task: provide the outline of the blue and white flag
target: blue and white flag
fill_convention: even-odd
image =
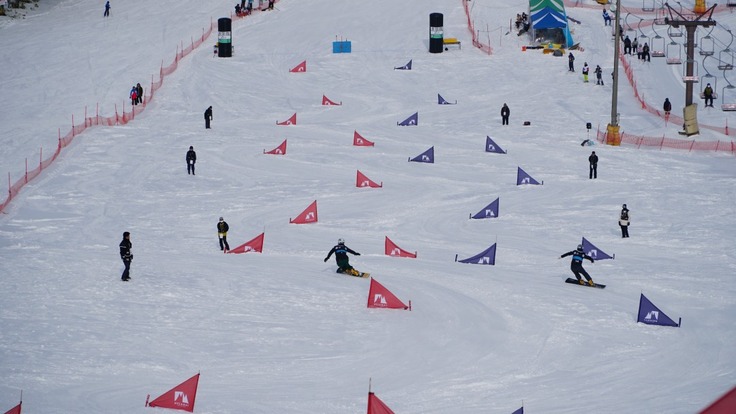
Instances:
[[[654,325],[680,327],[681,321],[680,317],[679,322],[675,322],[657,307],[647,298],[641,293],[637,323],[638,322]]]
[[[589,256],[595,260],[615,259],[615,253],[612,257],[598,248],[590,242],[583,236],[582,241],[583,251]]]
[[[416,112],[403,121],[399,123],[397,121],[397,125],[402,126],[417,126],[418,124],[418,112]]]
[[[480,219],[493,218],[497,218],[499,214],[499,198],[498,198],[474,215],[471,216],[472,219]]]
[[[508,153],[502,149],[488,136],[487,137],[485,147],[485,152],[498,153],[499,153],[503,154]]]
[[[433,146],[424,152],[413,158],[409,158],[409,162],[433,163],[434,163],[434,148]]]
[[[496,243],[495,243],[487,249],[480,253],[467,259],[457,260],[458,255],[455,256],[455,261],[458,261],[462,263],[472,264],[489,265],[495,265],[496,247]]]
[[[540,182],[539,182],[533,178],[522,169],[520,167],[516,167],[518,168],[517,173],[517,185],[531,184],[534,185],[540,185]]]

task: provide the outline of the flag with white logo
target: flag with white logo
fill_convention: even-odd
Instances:
[[[405,250],[396,245],[395,243],[386,236],[385,239],[385,255],[390,256],[396,257],[400,257],[417,258],[417,252],[412,253]]]
[[[498,198],[474,215],[471,216],[472,219],[478,219],[497,218],[499,214],[499,198]]]
[[[245,243],[226,252],[226,253],[231,254],[238,254],[250,252],[256,252],[261,253],[263,248],[264,237],[265,233],[262,233],[253,239]]]
[[[594,260],[615,259],[615,253],[613,256],[609,255],[594,245],[583,236],[582,241],[583,251]]]
[[[175,409],[193,412],[200,373],[198,373],[189,379],[178,385],[149,403],[147,396],[146,407],[157,407]]]
[[[466,259],[458,260],[458,255],[455,256],[455,261],[468,264],[493,265],[495,265],[496,247],[496,242],[487,249],[473,256]]]
[[[406,305],[391,292],[386,288],[374,279],[371,279],[371,282],[369,290],[367,308],[373,308],[406,309],[411,310],[410,306]]]
[[[653,325],[670,326],[679,327],[681,322],[681,317],[679,322],[675,322],[663,312],[641,293],[637,323],[638,322]]]
[[[413,158],[409,158],[409,162],[432,163],[434,163],[434,147],[430,148],[424,152]]]
[[[290,219],[289,222],[293,224],[301,224],[314,223],[318,221],[317,208],[317,204],[316,199],[301,213],[294,219]]]

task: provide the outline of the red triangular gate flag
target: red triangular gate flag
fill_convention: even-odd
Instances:
[[[356,146],[374,146],[375,144],[361,136],[357,131],[354,131],[354,138],[353,145]]]
[[[379,184],[373,181],[366,176],[361,172],[358,169],[357,174],[356,183],[356,187],[360,187],[381,188],[382,186],[382,182]]]
[[[736,387],[735,387],[725,394],[705,409],[699,413],[701,414],[731,414],[736,413]]]
[[[322,105],[325,106],[338,106],[342,105],[342,102],[337,103],[331,100],[324,95],[323,96],[322,101]]]
[[[249,241],[237,247],[226,252],[227,253],[235,253],[235,254],[251,252],[257,252],[261,253],[263,248],[264,237],[265,233],[261,233],[260,235]]]
[[[296,224],[300,224],[313,223],[318,221],[317,208],[317,204],[316,200],[308,206],[305,210],[294,219],[290,219],[290,223]]]
[[[396,414],[372,392],[369,392],[368,397],[368,401],[367,414]]]
[[[306,72],[307,68],[306,67],[306,60],[305,60],[290,70],[290,72],[295,73],[302,72]]]
[[[175,409],[193,412],[200,373],[198,373],[189,379],[178,385],[149,403],[147,400],[146,406],[153,407],[157,407]]]
[[[284,121],[278,122],[277,120],[277,125],[296,125],[297,123],[297,115],[295,112],[290,118]]]
[[[401,257],[416,258],[417,254],[416,252],[412,253],[402,249],[398,246],[386,236],[385,239],[385,255],[397,257]]]
[[[286,153],[287,144],[287,140],[284,140],[279,146],[269,151],[264,150],[264,154],[281,155],[285,155]]]
[[[371,279],[368,298],[368,308],[380,308],[403,309],[411,309],[407,306],[392,293],[382,285],[374,279]]]
[[[4,413],[7,414],[21,414],[21,408],[22,402],[20,403],[6,412]]]

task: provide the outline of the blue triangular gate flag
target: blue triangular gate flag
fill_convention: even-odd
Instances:
[[[507,152],[502,149],[488,136],[487,137],[485,147],[485,151],[487,152],[496,153],[500,153],[504,154]]]
[[[410,60],[406,65],[398,67],[394,67],[394,70],[411,70],[412,68],[412,60]]]
[[[439,93],[438,96],[438,104],[441,105],[452,105],[457,104],[457,100],[453,103],[449,102],[443,98]]]
[[[397,121],[397,125],[402,126],[417,126],[418,124],[418,112],[416,112],[403,121],[399,123]]]
[[[495,200],[470,218],[474,219],[497,218],[499,213],[499,198]]]
[[[459,261],[459,262],[464,263],[474,264],[489,265],[495,265],[496,243],[495,243],[484,251],[472,257],[465,259]],[[455,257],[455,261],[458,261],[457,258],[457,254]]]
[[[512,413],[513,414],[524,414],[524,412],[523,405],[522,407]]]
[[[654,325],[679,327],[681,323],[681,319],[676,323],[658,308],[647,298],[641,293],[637,322]]]
[[[434,148],[433,146],[421,154],[413,158],[409,158],[408,162],[434,163]]]
[[[517,185],[527,184],[540,185],[540,182],[539,182],[533,178],[522,169],[520,167],[516,167],[518,168],[517,173]]]
[[[586,239],[583,236],[582,241],[583,251],[589,256],[595,260],[615,259],[615,253],[612,257],[598,248]]]

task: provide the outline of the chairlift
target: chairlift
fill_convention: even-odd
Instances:
[[[639,33],[639,38],[645,40],[649,37],[641,30],[641,25],[644,19],[642,18],[641,17],[637,25],[637,29],[640,34]]]
[[[655,0],[643,0],[642,11],[647,12],[653,12],[654,10],[655,4]]]
[[[715,28],[715,25],[713,25],[708,33],[701,39],[700,46],[699,54],[702,56],[709,56],[714,54],[715,42],[711,34]]]
[[[736,0],[727,0],[727,6],[732,7],[736,7]]]
[[[717,88],[717,80],[718,78],[714,76],[709,73],[708,73],[702,76],[703,83],[702,81],[702,83],[706,85],[710,83],[713,90],[713,100],[718,99]],[[705,99],[705,97],[703,91],[700,92],[700,97],[701,99]]]
[[[667,45],[665,50],[666,56],[666,63],[670,65],[681,64],[682,62],[681,58],[682,52],[680,45],[677,42],[673,41]]]
[[[722,102],[721,109],[724,111],[736,111],[736,86],[732,86],[730,83],[724,87],[722,91]]]
[[[682,37],[683,35],[682,30],[678,29],[676,29],[672,26],[669,26],[667,30],[668,35],[670,38],[677,37]]]
[[[734,40],[734,36],[730,29],[726,31],[731,35],[731,39],[729,43],[726,48],[719,52],[719,56],[718,58],[719,62],[718,69],[720,70],[724,70],[724,77],[725,75],[725,70],[732,70],[734,66],[734,55],[730,48]]]
[[[650,53],[651,57],[666,57],[665,50],[665,40],[662,36],[656,35],[652,40],[651,50]]]
[[[699,83],[699,76],[698,63],[693,60],[687,59],[686,61],[686,65],[683,65],[682,70],[683,74],[682,75],[682,79],[685,83],[689,82],[694,83]],[[687,75],[687,64],[692,64],[693,70],[693,75]]]
[[[624,24],[626,29],[625,30],[630,32],[635,30],[628,22],[628,18],[630,15],[630,13],[627,13],[624,18]]]

